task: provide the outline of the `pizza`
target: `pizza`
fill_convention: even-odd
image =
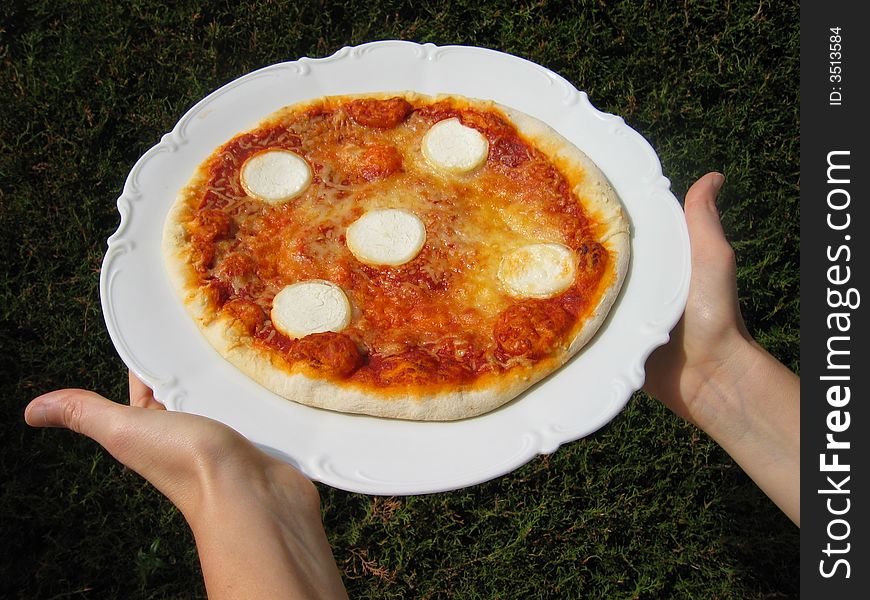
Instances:
[[[163,233],[163,256],[174,287],[205,337],[221,356],[271,391],[296,402],[325,409],[399,419],[452,420],[476,416],[500,407],[564,364],[589,341],[601,325],[618,295],[629,262],[629,226],[619,198],[599,168],[580,150],[540,120],[491,101],[403,92],[396,93],[325,97],[285,107],[217,148],[197,169],[168,212]]]

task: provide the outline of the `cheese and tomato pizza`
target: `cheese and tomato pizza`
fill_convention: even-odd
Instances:
[[[409,93],[321,98],[281,109],[250,130],[224,143],[200,166],[167,215],[162,252],[175,288],[208,341],[222,356],[266,388],[295,402],[336,411],[415,420],[450,420],[476,416],[503,405],[558,368],[588,342],[604,320],[619,291],[629,262],[628,220],[609,181],[585,154],[541,121],[500,104],[454,96],[432,97]]]

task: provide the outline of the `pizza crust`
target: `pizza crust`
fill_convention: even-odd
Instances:
[[[396,393],[379,395],[353,387],[337,385],[329,380],[312,377],[303,372],[290,373],[268,353],[246,345],[243,337],[233,343],[227,332],[239,333],[239,329],[228,319],[221,318],[204,327],[203,332],[214,348],[227,360],[257,382],[279,395],[313,407],[341,412],[399,419],[429,421],[444,421],[461,419],[487,413],[511,400],[547,374],[528,374],[529,379],[517,377],[516,372],[509,378],[492,378],[488,385],[467,389],[437,392],[424,395],[417,393]]]
[[[499,110],[514,125],[523,138],[545,154],[559,168],[586,209],[600,225],[598,239],[609,251],[608,273],[601,279],[598,302],[566,345],[557,349],[551,357],[528,366],[515,367],[499,375],[484,375],[471,384],[452,389],[429,387],[400,390],[374,391],[312,375],[310,370],[291,366],[264,349],[251,344],[251,338],[244,326],[225,313],[213,313],[209,296],[196,285],[197,276],[189,260],[188,236],[184,224],[192,219],[191,203],[194,191],[206,177],[199,171],[170,208],[164,226],[162,252],[170,279],[188,311],[208,341],[221,356],[264,387],[281,396],[309,406],[341,412],[410,420],[441,421],[469,418],[489,412],[505,404],[563,365],[589,342],[604,322],[619,293],[628,269],[630,254],[629,223],[616,192],[600,169],[579,149],[542,121],[511,108],[488,101],[459,98],[464,105],[481,110]],[[412,92],[326,98],[327,102],[344,102],[354,98],[390,98],[401,96],[412,102],[421,99],[436,101],[442,97],[429,98]],[[314,100],[297,106],[317,106],[322,101]]]

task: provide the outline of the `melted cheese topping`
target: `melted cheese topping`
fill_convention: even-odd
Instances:
[[[580,317],[596,299],[598,262],[594,230],[561,174],[538,152],[522,141],[508,124],[452,108],[415,111],[393,128],[359,126],[342,108],[326,106],[311,113],[290,109],[251,133],[234,139],[208,162],[208,180],[198,198],[199,210],[221,210],[234,220],[230,237],[209,239],[200,270],[204,281],[220,279],[224,298],[246,297],[272,315],[272,326],[290,339],[318,331],[340,331],[355,342],[367,359],[350,379],[378,386],[376,367],[381,360],[415,351],[436,360],[434,370],[446,372],[458,365],[477,375],[500,370],[526,359],[506,357],[493,333],[518,302],[546,303],[539,311]],[[271,149],[290,150],[312,166],[312,181],[291,203],[274,204],[248,199],[238,184],[239,167],[250,156]],[[458,115],[480,125],[490,142],[487,156],[474,158],[476,170],[446,175],[433,167],[422,140],[440,124]],[[387,243],[390,262],[372,258],[378,230],[396,231],[387,218],[372,227],[367,215],[394,214],[414,215],[425,232],[425,239],[413,232],[401,243]],[[501,269],[504,258],[525,255],[520,264],[544,263],[544,271],[555,273],[555,283],[539,284],[522,269]],[[560,247],[571,253],[578,272],[571,280],[558,257],[528,249]],[[239,265],[230,278],[223,277],[226,262]],[[259,338],[274,339],[267,321]]]

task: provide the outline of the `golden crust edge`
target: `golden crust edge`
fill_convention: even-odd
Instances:
[[[463,389],[431,395],[421,398],[411,394],[382,396],[348,385],[337,384],[326,379],[313,378],[302,372],[291,373],[276,365],[268,353],[239,343],[231,343],[224,333],[233,326],[224,319],[217,319],[201,328],[209,341],[227,360],[261,385],[280,396],[312,407],[340,412],[407,420],[430,421],[450,421],[473,417],[492,411],[514,398],[536,382],[543,374],[536,379],[516,379],[499,381],[497,385],[479,389]]]

